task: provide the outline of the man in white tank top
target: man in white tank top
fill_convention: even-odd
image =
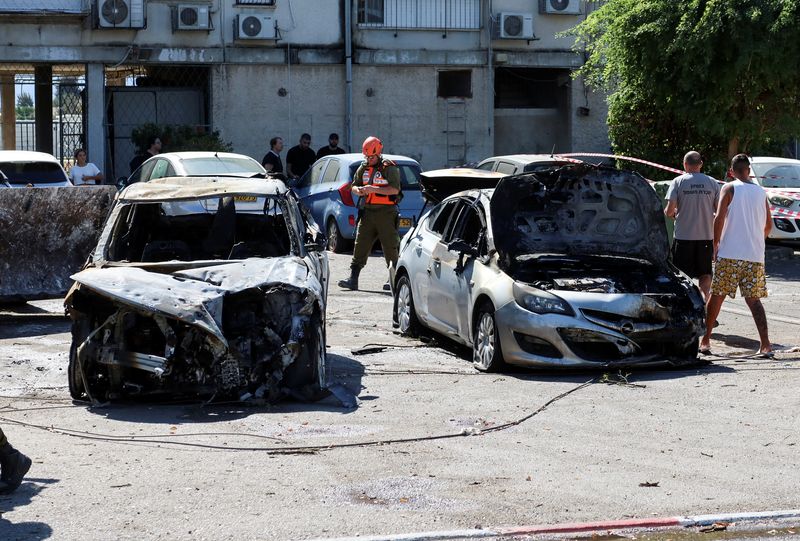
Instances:
[[[735,180],[722,187],[719,204],[714,223],[714,251],[716,262],[712,285],[712,294],[707,304],[706,332],[700,343],[700,353],[710,353],[710,336],[726,295],[735,297],[737,286],[750,309],[758,331],[760,340],[759,356],[766,358],[773,357],[764,308],[760,299],[767,297],[766,280],[764,265],[765,241],[771,230],[772,219],[765,190],[750,178],[750,163],[747,155],[739,154],[733,158],[731,167]]]

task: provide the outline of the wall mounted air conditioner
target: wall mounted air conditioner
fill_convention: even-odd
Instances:
[[[564,14],[575,15],[581,13],[580,7],[580,0],[539,0],[539,9],[540,13],[555,14]]]
[[[97,24],[99,28],[124,29],[139,29],[146,27],[145,8],[145,0],[96,0]]]
[[[236,40],[268,40],[277,38],[277,30],[274,16],[262,15],[240,14],[236,18],[235,24]]]
[[[198,5],[178,4],[173,10],[173,30],[203,30],[207,31],[211,28],[210,15],[210,5]]]
[[[498,13],[499,34],[500,39],[531,39],[534,37],[533,28],[533,15],[529,13]]]

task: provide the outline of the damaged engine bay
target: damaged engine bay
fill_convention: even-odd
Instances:
[[[148,186],[133,185],[123,192],[123,201],[113,209],[92,260],[85,269],[72,277],[76,281],[65,302],[72,321],[72,343],[68,372],[71,397],[96,402],[139,396],[272,401],[289,396],[305,400],[313,399],[325,385],[324,284],[327,279],[327,256],[310,248],[304,253],[298,231],[306,230],[301,212],[289,195],[264,204],[261,211],[236,212],[232,197],[219,198],[219,205],[189,205],[183,198],[178,206],[169,200],[126,204],[124,197],[132,191],[139,198],[149,198]],[[250,254],[255,250],[271,252],[258,258]],[[190,186],[172,189],[192,193]],[[225,181],[234,184],[247,181]]]

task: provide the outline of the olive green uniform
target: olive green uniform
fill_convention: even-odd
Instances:
[[[0,430],[0,447],[4,446],[7,442],[7,439],[1,427]]]
[[[360,269],[365,266],[375,240],[380,240],[387,265],[396,265],[399,255],[399,211],[396,204],[365,204],[358,223],[351,268]],[[400,173],[398,167],[391,162],[381,161],[378,169],[390,187],[401,189]],[[365,161],[357,170],[353,179],[353,186],[363,186],[370,182],[364,179],[365,173],[369,168]],[[402,196],[398,195],[397,200]]]

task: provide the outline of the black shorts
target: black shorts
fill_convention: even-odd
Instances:
[[[709,240],[684,240],[674,239],[671,253],[673,263],[682,271],[692,278],[699,278],[700,276],[712,274],[713,245],[713,241]]]

